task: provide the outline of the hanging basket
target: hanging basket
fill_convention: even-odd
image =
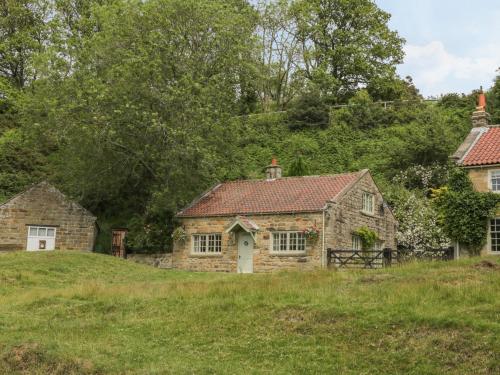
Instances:
[[[319,230],[314,226],[304,230],[303,233],[307,241],[314,242],[315,242],[318,240],[319,236]]]

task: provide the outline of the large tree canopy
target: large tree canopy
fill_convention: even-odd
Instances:
[[[302,45],[305,73],[308,78],[322,87],[323,91],[331,96],[333,100],[339,100],[359,88],[367,85],[375,79],[392,79],[395,73],[395,66],[402,61],[403,55],[402,47],[403,39],[398,36],[397,32],[390,30],[387,24],[390,18],[389,14],[383,11],[371,0],[296,0],[293,6],[298,32]]]

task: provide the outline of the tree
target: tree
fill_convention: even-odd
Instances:
[[[488,105],[488,109],[492,117],[492,124],[500,124],[500,75],[497,75],[494,81],[494,84],[490,91],[487,93]],[[499,69],[498,71],[500,71],[500,67]]]
[[[161,250],[167,244],[152,239],[169,238],[166,233],[176,211],[217,179],[227,179],[229,174],[238,172],[229,166],[235,145],[229,141],[233,136],[229,121],[239,110],[243,82],[252,78],[250,57],[255,50],[253,35],[256,17],[252,8],[243,1],[152,0],[147,2],[116,1],[106,5],[91,7],[89,19],[96,20],[98,26],[94,32],[82,34],[78,47],[65,50],[71,63],[71,73],[58,79],[44,79],[37,82],[35,94],[26,101],[23,110],[26,120],[43,126],[42,136],[56,140],[58,148],[53,158],[54,178],[65,191],[76,197],[96,214],[105,214],[110,220],[113,215],[139,219],[130,224],[135,228],[142,228],[149,238],[136,241]],[[147,230],[152,222],[164,232],[162,237],[157,230]]]
[[[312,88],[308,91],[306,91],[295,100],[292,105],[287,114],[288,115],[287,122],[290,129],[301,129],[310,127],[315,128],[324,128],[328,126],[329,122],[329,114],[330,110],[318,89]]]
[[[300,45],[295,24],[290,9],[290,0],[260,1],[257,7],[260,17],[257,33],[260,45],[261,77],[260,100],[264,110],[274,109],[281,110],[285,109],[289,103],[303,87],[303,78],[300,72],[301,55],[300,50]]]
[[[290,167],[288,172],[288,176],[303,176],[308,175],[308,168],[304,160],[303,156],[299,153],[297,153]]]
[[[402,45],[404,41],[395,31],[391,31],[387,25],[390,15],[378,8],[372,0],[297,0],[293,6],[293,10],[304,61],[303,70],[307,78],[321,87],[323,93],[328,94],[332,102],[341,101],[353,94],[358,88],[369,84],[376,79],[391,79],[395,74],[395,66],[401,62],[403,57]]]
[[[34,59],[37,54],[42,52],[46,47],[49,34],[49,28],[46,21],[49,13],[49,2],[40,0],[4,0],[0,2],[0,77],[4,77],[8,79],[13,86],[20,89],[24,87],[29,81],[33,80],[38,76],[34,65]]]

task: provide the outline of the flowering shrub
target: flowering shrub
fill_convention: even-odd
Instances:
[[[314,241],[316,241],[319,237],[319,231],[316,226],[314,226],[304,230],[303,233],[307,240]]]
[[[180,227],[178,227],[173,231],[172,236],[173,240],[176,242],[181,242],[186,240],[187,236],[186,232],[185,232],[184,228]]]
[[[407,192],[395,203],[394,212],[399,222],[399,226],[397,234],[397,239],[399,244],[408,249],[416,251],[421,251],[431,248],[440,248],[449,246],[450,240],[444,232],[442,227],[439,222],[439,214],[434,208],[430,201],[414,192]]]
[[[414,165],[405,170],[398,173],[393,179],[393,183],[404,187],[407,189],[421,189],[425,191],[429,189],[444,185],[447,182],[449,174],[449,167],[446,165],[435,164],[430,166]]]

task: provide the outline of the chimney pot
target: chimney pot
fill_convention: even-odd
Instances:
[[[485,110],[486,108],[486,98],[484,93],[482,91],[479,95],[478,101],[478,105],[477,109],[480,110]]]

